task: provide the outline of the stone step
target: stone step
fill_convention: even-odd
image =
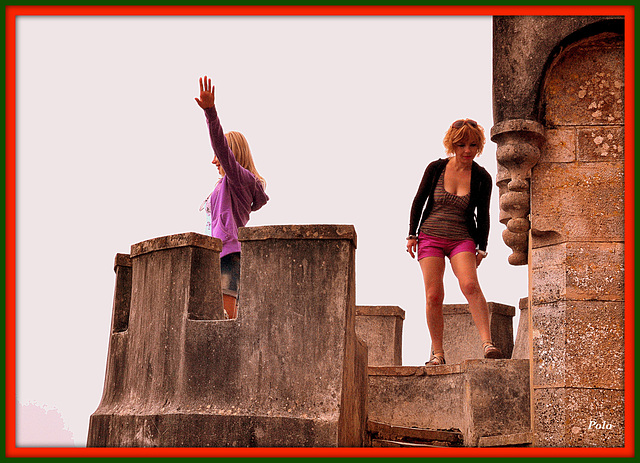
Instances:
[[[408,366],[369,367],[368,417],[370,421],[411,429],[415,428],[431,430],[459,430],[465,447],[526,445],[531,433],[530,406],[529,361],[516,359],[472,359],[460,363],[432,367]],[[394,441],[394,437],[383,437],[387,440]]]
[[[423,428],[399,426],[373,421],[368,421],[367,425],[367,429],[372,440],[372,446],[418,446],[445,447],[462,446],[463,442],[463,437],[460,431],[456,429],[444,430],[436,430]]]

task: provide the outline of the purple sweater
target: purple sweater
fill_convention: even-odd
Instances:
[[[262,184],[253,174],[238,163],[227,143],[216,109],[212,107],[204,110],[209,131],[212,146],[215,154],[224,170],[225,174],[218,183],[208,199],[208,212],[210,212],[211,228],[211,236],[222,239],[222,246],[221,257],[233,252],[240,252],[240,244],[238,240],[238,228],[245,226],[249,219],[250,212],[260,209],[269,199]]]

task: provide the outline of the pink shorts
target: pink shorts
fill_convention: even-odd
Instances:
[[[460,240],[453,240],[427,235],[423,233],[419,233],[418,240],[418,260],[427,257],[440,257],[444,258],[446,256],[450,258],[461,252],[470,252],[474,254],[476,253],[476,247],[475,243],[472,239]]]

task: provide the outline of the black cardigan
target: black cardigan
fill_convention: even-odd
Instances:
[[[488,239],[490,218],[489,213],[490,200],[492,187],[492,180],[490,174],[482,167],[474,161],[472,167],[470,190],[470,203],[465,213],[465,217],[468,229],[478,249],[486,251]],[[427,166],[418,190],[411,207],[409,229],[409,235],[417,236],[417,232],[432,210],[434,203],[434,194],[438,179],[448,163],[449,158],[435,160]]]

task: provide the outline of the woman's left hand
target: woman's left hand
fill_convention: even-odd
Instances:
[[[482,254],[478,253],[476,253],[476,267],[478,267],[484,258],[484,256]]]

